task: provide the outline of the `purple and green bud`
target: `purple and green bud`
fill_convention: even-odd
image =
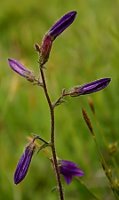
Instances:
[[[17,184],[21,182],[25,177],[28,171],[31,161],[31,160],[36,148],[36,146],[34,142],[35,140],[33,139],[31,143],[25,148],[25,150],[18,163],[16,169],[14,176],[14,183]]]
[[[36,49],[40,54],[40,65],[43,66],[48,60],[50,53],[53,41],[54,41],[56,37],[60,35],[66,28],[72,24],[76,16],[77,12],[76,11],[72,11],[70,12],[69,12],[60,18],[49,30],[45,35],[42,41],[42,42],[41,46],[40,46],[36,44],[35,47],[36,45]]]
[[[35,77],[32,71],[27,68],[18,61],[14,59],[9,58],[8,61],[9,65],[13,71],[14,71],[20,75],[24,77],[28,80],[32,82],[35,80]]]
[[[80,177],[84,176],[84,172],[73,162],[66,160],[58,160],[58,164],[60,173],[61,174],[63,175],[67,184],[70,184],[72,180],[73,177]]]
[[[96,80],[92,82],[79,86],[77,86],[71,89],[69,93],[70,96],[75,97],[82,95],[84,95],[92,93],[97,92],[105,88],[110,83],[111,79],[112,78],[101,78],[103,79]]]

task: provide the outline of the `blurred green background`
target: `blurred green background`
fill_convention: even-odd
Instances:
[[[49,1],[31,0],[1,0],[0,3],[0,199],[15,200],[38,200],[42,199],[47,200],[54,200],[58,199],[56,191],[52,193],[52,189],[56,184],[54,174],[51,165],[42,152],[34,156],[28,175],[22,183],[16,186],[13,182],[13,175],[17,162],[23,151],[24,147],[27,143],[26,137],[34,132],[49,141],[50,120],[48,107],[42,89],[28,82],[13,72],[8,65],[7,59],[11,57],[21,61],[27,66],[35,71],[36,75],[38,72],[38,57],[34,47],[34,43],[40,43],[45,32],[50,28],[53,23],[65,13],[71,10],[76,10],[78,13],[76,20],[54,43],[46,71],[48,87],[50,93],[53,101],[60,95],[62,88],[69,88],[76,85],[85,83],[103,77],[111,77],[112,81],[106,89],[98,93],[77,98],[67,98],[66,103],[56,108],[56,126],[55,130],[56,134],[56,144],[58,156],[63,159],[74,161],[84,170],[85,176],[81,178],[81,182],[75,179],[68,187],[62,178],[65,194],[67,200],[89,200],[98,199],[92,195],[92,193],[102,200],[113,200],[114,196],[110,188],[107,178],[103,172],[93,139],[87,128],[82,116],[81,108],[84,107],[89,115],[95,131],[97,141],[108,165],[112,171],[113,177],[117,184],[119,176],[119,158],[118,156],[119,152],[118,148],[119,112],[119,0],[82,0],[78,1],[56,0]],[[89,97],[93,103],[96,113],[94,117],[89,105]]]

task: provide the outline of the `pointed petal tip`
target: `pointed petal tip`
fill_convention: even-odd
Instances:
[[[75,16],[77,15],[77,11],[73,11]]]
[[[111,78],[109,77],[105,78],[102,78],[102,82],[104,79],[105,84],[105,88],[111,81]]]
[[[18,181],[14,179],[14,183],[16,186],[19,182]]]
[[[73,16],[74,14],[74,17],[77,13],[77,11],[70,11],[69,13]]]
[[[8,62],[16,62],[14,61],[18,62],[16,60],[12,58],[8,58]]]
[[[111,78],[107,78],[107,79],[109,83],[112,79]]]
[[[81,177],[85,175],[85,173],[81,170],[75,175]]]
[[[8,62],[10,66],[11,61],[12,63],[14,59],[8,58]]]
[[[72,180],[72,176],[70,176],[64,175],[64,178],[67,184],[69,185],[70,184]]]
[[[77,11],[70,11],[69,13],[72,18],[75,19],[76,15],[77,15]]]
[[[14,175],[14,184],[16,185],[20,183],[21,181],[21,179],[18,179],[17,175],[16,177],[16,172]]]

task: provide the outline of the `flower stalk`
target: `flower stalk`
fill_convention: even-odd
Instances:
[[[62,187],[60,175],[60,171],[59,171],[57,159],[55,145],[55,140],[54,127],[55,123],[54,112],[54,108],[51,101],[50,97],[48,93],[47,87],[44,74],[43,67],[40,66],[40,70],[43,86],[44,91],[49,107],[50,111],[51,123],[51,139],[50,137],[51,143],[52,157],[54,165],[56,176],[58,188],[59,192],[60,200],[64,200],[63,188]]]

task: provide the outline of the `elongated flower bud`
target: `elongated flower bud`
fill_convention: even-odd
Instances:
[[[103,79],[96,80],[92,82],[85,84],[81,86],[77,86],[71,89],[70,93],[69,91],[70,96],[75,97],[80,95],[84,95],[92,93],[97,92],[105,88],[106,86],[107,88],[107,86],[111,80],[111,78],[101,78]]]
[[[69,26],[72,24],[76,16],[77,12],[75,11],[71,11],[67,13],[58,20],[51,28],[48,32],[48,36],[49,34],[52,38],[53,41],[58,35],[59,35]]]
[[[18,61],[14,59],[9,58],[8,61],[9,65],[12,69],[14,71],[20,75],[24,77],[28,80],[32,82],[34,81],[35,77],[32,71],[27,68]]]
[[[45,35],[43,38],[40,48],[36,43],[35,47],[36,45],[36,49],[40,54],[40,65],[43,66],[48,60],[50,53],[53,41],[54,41],[56,37],[62,33],[66,28],[72,24],[75,18],[77,13],[75,12],[77,11],[71,11],[69,12],[60,18],[49,30]]]
[[[32,157],[35,150],[35,145],[33,140],[25,149],[25,150],[18,163],[16,169],[14,176],[14,183],[17,184],[21,182],[25,177],[28,171],[29,167],[29,166],[31,162]]]

